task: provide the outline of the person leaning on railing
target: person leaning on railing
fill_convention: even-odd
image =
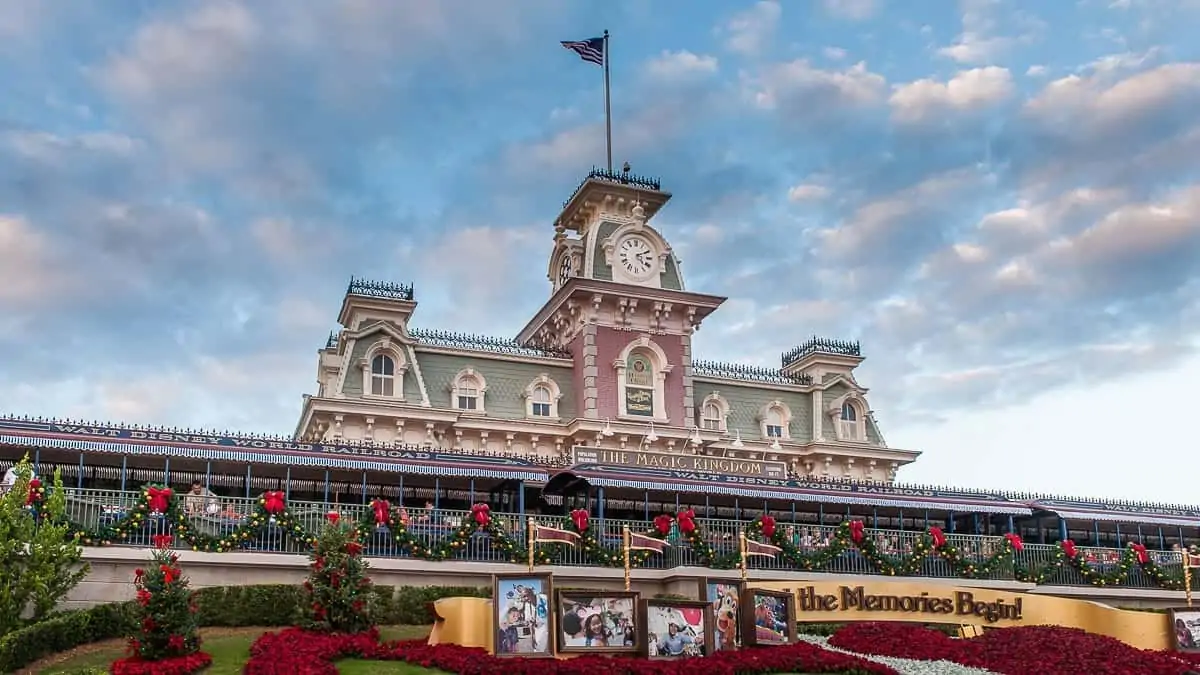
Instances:
[[[186,494],[186,509],[190,515],[199,515],[203,514],[212,515],[217,515],[220,511],[220,505],[214,493],[207,488],[198,480],[192,482],[190,491]]]

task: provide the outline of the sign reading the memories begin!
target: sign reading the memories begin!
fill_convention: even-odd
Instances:
[[[606,467],[661,469],[676,471],[786,479],[786,463],[777,462],[683,454],[664,453],[635,450],[615,450],[581,446],[574,446],[573,451],[573,463]]]

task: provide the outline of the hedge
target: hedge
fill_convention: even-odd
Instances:
[[[43,621],[0,637],[0,673],[11,673],[45,657],[96,641],[125,637],[136,629],[132,602],[118,602],[59,614]],[[301,603],[301,587],[286,585],[252,585],[246,586],[212,587],[197,589],[196,598],[199,625],[209,627],[232,627],[253,626],[272,627],[293,625]],[[378,600],[377,622],[382,625],[426,625],[434,622],[428,604],[445,597],[490,597],[491,587],[398,587],[378,585],[373,588]]]

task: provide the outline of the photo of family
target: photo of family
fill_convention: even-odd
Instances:
[[[645,629],[645,655],[652,658],[680,658],[706,656],[712,653],[712,615],[707,601],[655,600],[643,600],[639,618]]]
[[[551,592],[549,576],[526,575],[522,576],[496,576],[493,587],[496,632],[494,644],[495,655],[552,656],[553,650],[550,640],[550,603]]]
[[[570,591],[559,591],[558,598],[559,651],[621,651],[628,652],[636,650],[638,645],[636,614],[638,594],[634,592]]]
[[[740,599],[742,591],[742,583],[736,580],[704,579],[701,583],[701,597],[710,604],[713,618],[713,650],[735,649],[741,645],[741,622],[739,618]]]
[[[786,644],[790,642],[795,629],[795,617],[792,593],[749,589],[744,593],[743,603],[749,610],[744,631],[744,638],[749,645],[771,645]]]
[[[1186,652],[1200,652],[1200,609],[1189,608],[1185,609],[1170,609],[1170,617],[1173,628],[1175,649]]]

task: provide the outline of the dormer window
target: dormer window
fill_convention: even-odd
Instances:
[[[472,369],[468,368],[460,372],[454,380],[451,391],[452,407],[462,411],[481,413],[485,413],[485,401],[486,383],[482,375]]]
[[[838,438],[842,440],[859,441],[865,440],[865,417],[859,409],[857,401],[847,400],[842,403],[840,418],[838,422]]]
[[[369,398],[403,400],[404,390],[404,376],[407,370],[407,364],[403,356],[402,347],[393,343],[388,339],[384,339],[372,346],[360,364],[362,375],[362,397]]]
[[[371,360],[371,394],[375,396],[393,397],[395,390],[395,361],[390,357],[380,353]]]
[[[760,419],[761,426],[760,431],[763,438],[783,441],[790,440],[790,423],[792,415],[789,408],[780,401],[773,401],[765,406],[761,412]]]

